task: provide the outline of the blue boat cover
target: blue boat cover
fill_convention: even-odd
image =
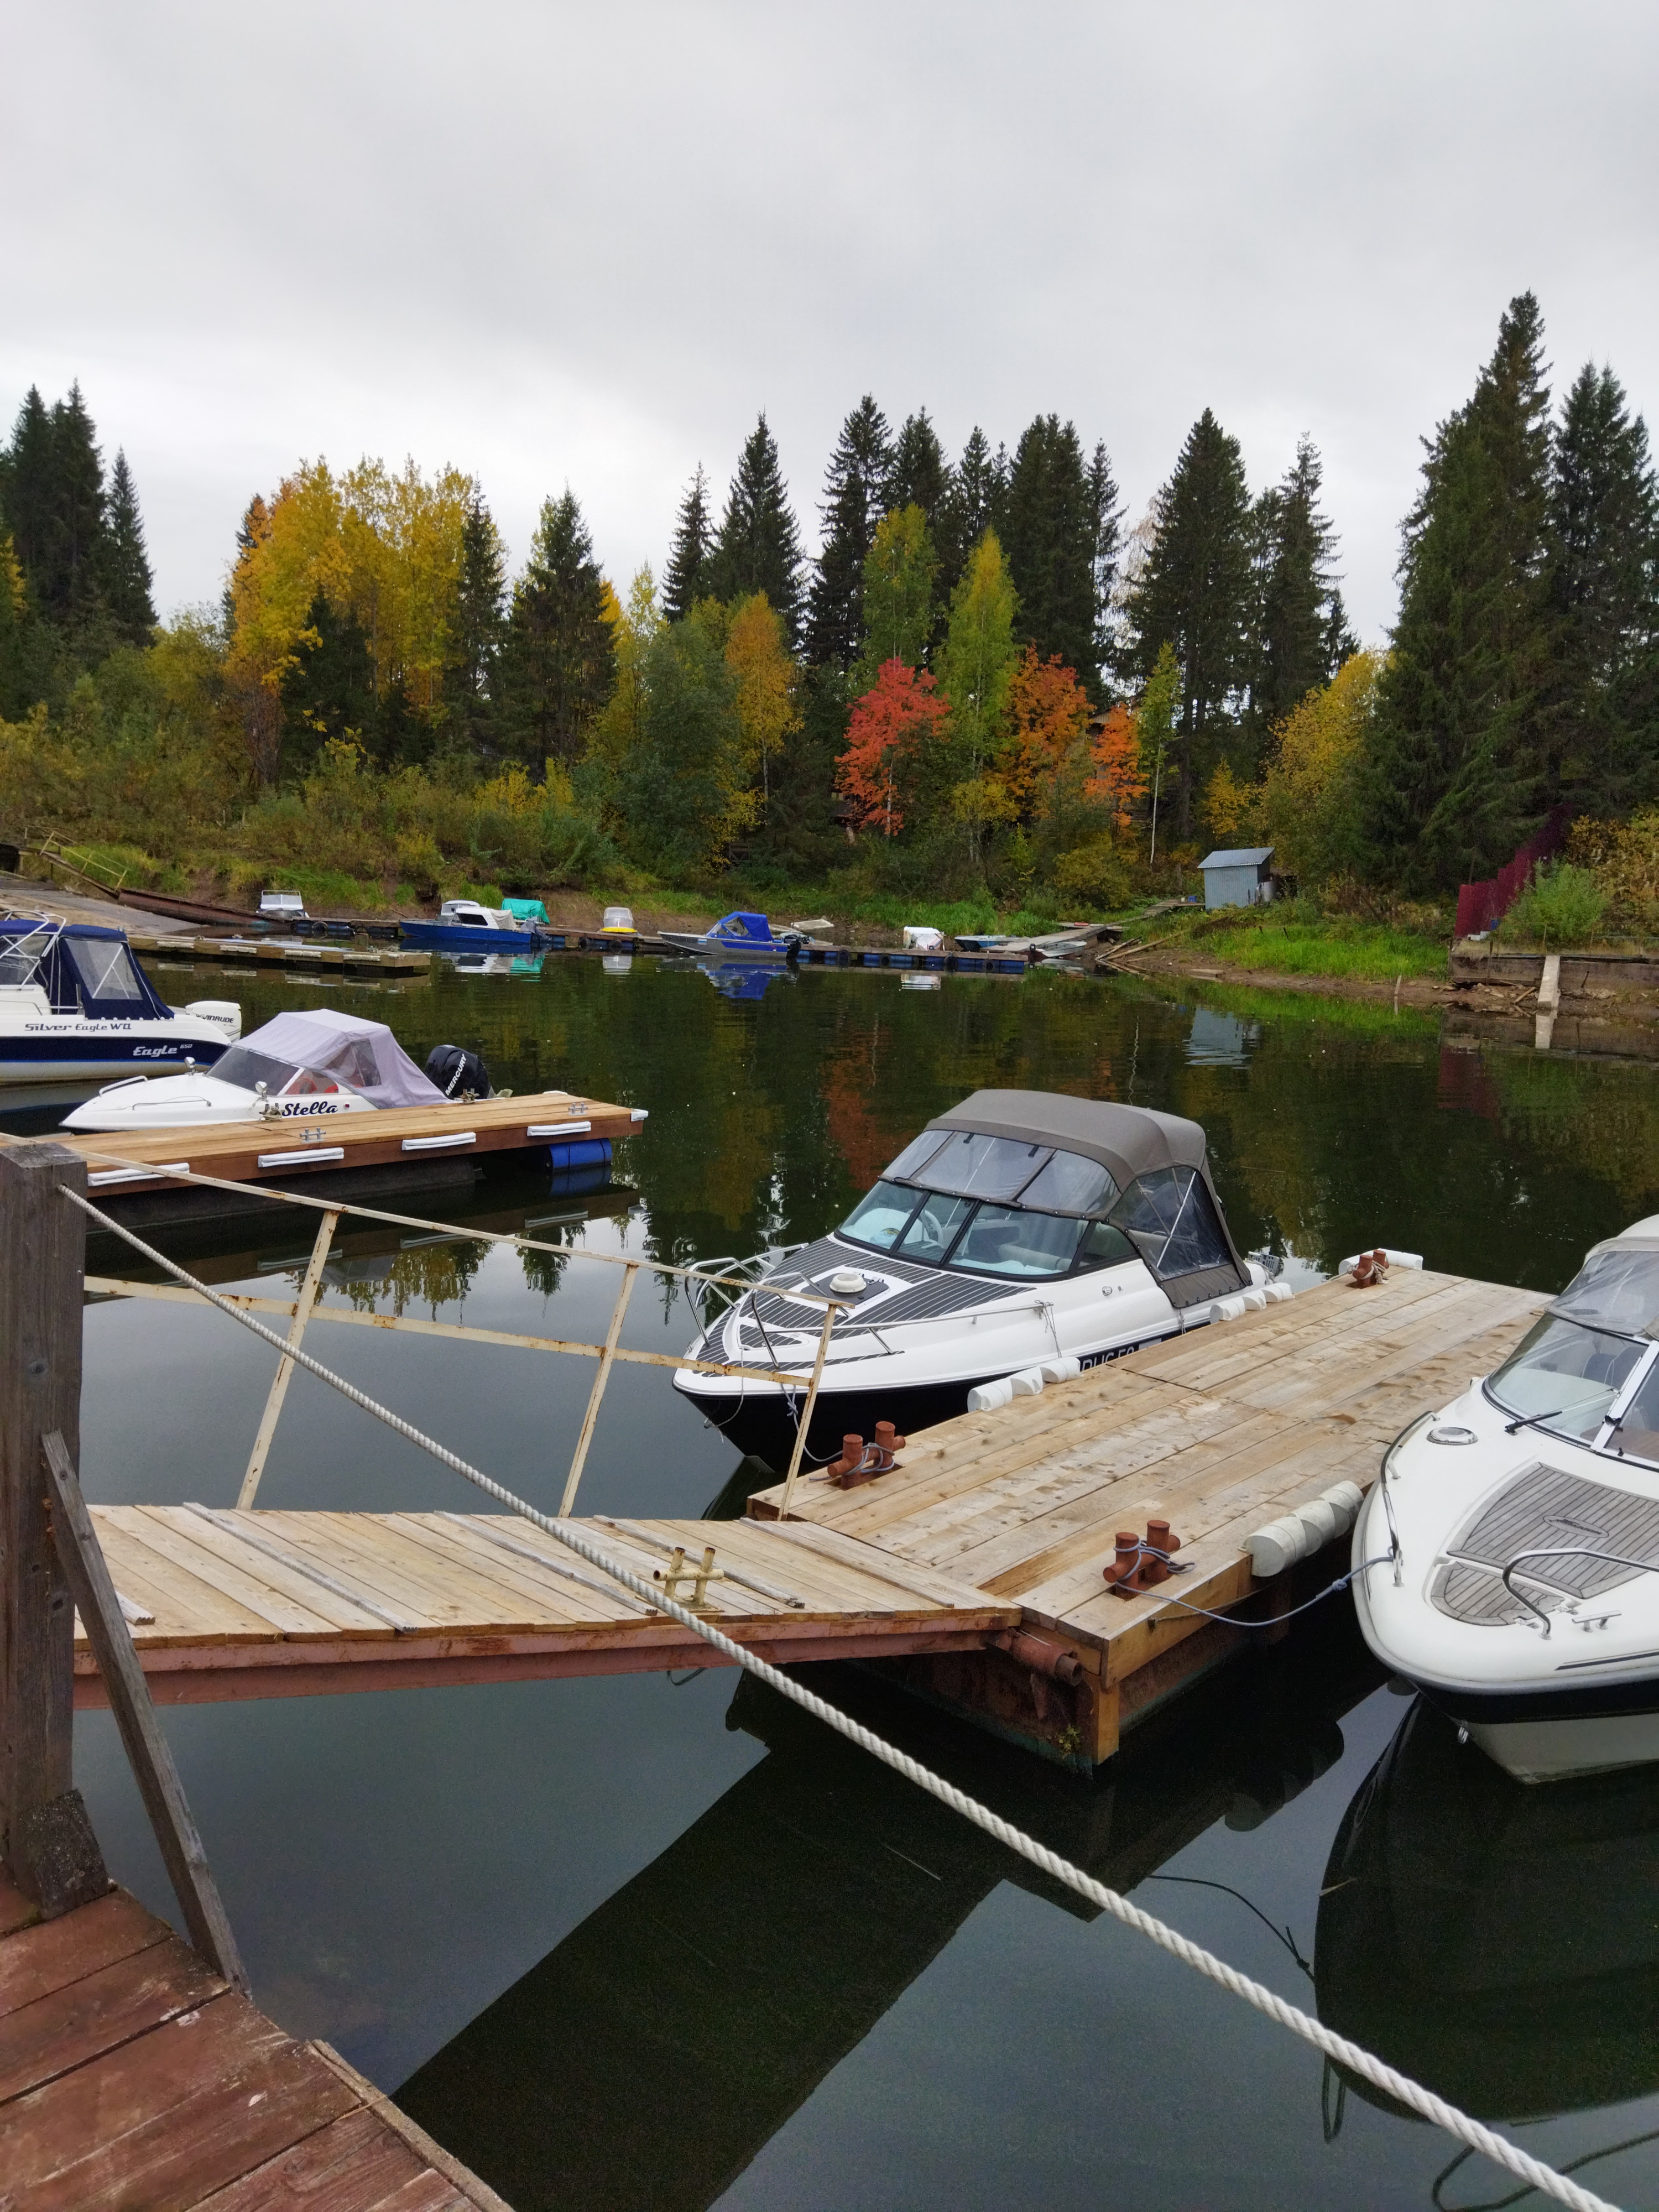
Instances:
[[[118,1020],[167,1018],[173,1011],[161,1000],[132,956],[123,931],[91,925],[0,920],[0,985],[38,985],[48,994],[53,1012]]]
[[[709,937],[739,941],[769,944],[775,942],[766,915],[734,910],[714,925],[708,933]]]

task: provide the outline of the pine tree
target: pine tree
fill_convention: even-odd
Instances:
[[[1500,321],[1498,345],[1468,403],[1426,443],[1422,489],[1403,528],[1401,608],[1362,772],[1366,864],[1378,875],[1426,891],[1495,872],[1553,803],[1546,690],[1550,676],[1548,392],[1543,382],[1541,317],[1530,293],[1513,300]]]
[[[1112,617],[1112,605],[1122,542],[1123,507],[1105,444],[1097,441],[1089,465],[1088,492],[1091,521],[1094,537],[1093,587],[1095,614],[1095,642],[1091,665],[1107,669],[1115,664],[1117,644]]]
[[[136,647],[149,643],[157,621],[150,592],[153,580],[135,488],[124,450],[118,450],[108,495],[103,590],[112,621],[121,637]]]
[[[886,417],[868,392],[844,421],[825,474],[824,496],[820,507],[823,535],[811,586],[805,640],[805,658],[811,665],[847,670],[860,653],[864,631],[862,598],[864,568],[878,522],[889,508],[894,454]]]
[[[67,398],[54,404],[51,417],[52,499],[45,580],[35,586],[44,611],[62,624],[82,629],[94,622],[101,611],[101,580],[107,564],[107,519],[102,464],[94,426],[76,380]]]
[[[604,582],[577,501],[568,488],[560,499],[544,501],[525,572],[516,583],[501,664],[506,745],[535,769],[551,757],[568,769],[579,757],[587,730],[610,696],[615,679],[615,638],[605,611]]]
[[[1191,835],[1194,790],[1230,730],[1230,708],[1246,675],[1246,626],[1251,581],[1250,507],[1240,447],[1206,408],[1188,434],[1170,478],[1152,503],[1155,538],[1130,596],[1127,611],[1134,635],[1130,663],[1142,677],[1151,677],[1164,643],[1172,645],[1181,677],[1181,714],[1175,741],[1175,839],[1184,842]]]
[[[1007,477],[1006,452],[1000,448],[994,456],[985,433],[976,425],[971,431],[951,479],[937,535],[941,559],[940,595],[947,604],[966,568],[969,557],[988,529],[1001,530]]]
[[[1099,668],[1095,652],[1099,625],[1095,580],[1098,531],[1086,465],[1075,427],[1053,415],[1036,417],[1019,440],[1007,481],[1003,532],[1007,564],[1019,602],[1017,635],[1034,646],[1041,660],[1054,657],[1075,671],[1092,696],[1098,692]]]
[[[453,650],[445,680],[451,744],[457,752],[476,756],[490,749],[495,733],[498,659],[506,627],[507,588],[505,559],[500,535],[481,494],[474,493],[464,520],[453,623]]]
[[[668,620],[684,619],[698,599],[710,595],[708,574],[714,536],[708,495],[708,480],[701,460],[681,501],[663,586],[663,607]]]
[[[925,407],[906,418],[895,444],[890,477],[886,493],[887,511],[900,511],[911,505],[920,507],[931,533],[935,528],[950,489],[951,472],[940,442]]]
[[[1323,467],[1318,450],[1305,435],[1298,441],[1295,459],[1280,484],[1265,493],[1256,505],[1258,583],[1248,725],[1253,744],[1259,754],[1275,729],[1309,692],[1328,683],[1340,664],[1332,650],[1346,641],[1346,623],[1340,611],[1334,567],[1336,530],[1320,506]]]
[[[1624,390],[1609,368],[1586,364],[1566,398],[1553,447],[1550,490],[1551,568],[1549,591],[1553,658],[1548,718],[1548,789],[1583,811],[1606,816],[1654,795],[1659,779],[1659,497],[1644,421],[1631,415]]]
[[[726,603],[762,591],[783,623],[792,648],[799,637],[801,607],[801,556],[798,528],[781,472],[777,448],[763,412],[741,452],[710,565],[714,594]]]

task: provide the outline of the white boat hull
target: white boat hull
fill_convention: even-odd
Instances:
[[[1466,1722],[1468,1735],[1483,1752],[1518,1781],[1533,1784],[1619,1770],[1659,1760],[1659,1698],[1654,1711],[1637,1713],[1521,1720],[1507,1723]]]

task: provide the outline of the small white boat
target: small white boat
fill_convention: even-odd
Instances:
[[[1379,1659],[1425,1692],[1507,1771],[1529,1783],[1659,1759],[1659,1215],[1592,1248],[1579,1273],[1505,1363],[1437,1414],[1425,1414],[1391,1447],[1354,1527],[1355,1595],[1361,1630]]]
[[[211,1072],[128,1081],[107,1086],[67,1116],[64,1127],[80,1132],[134,1131],[372,1111],[377,1109],[447,1103],[447,1093],[414,1065],[386,1025],[327,1010],[282,1012],[225,1054]]]
[[[909,1430],[992,1404],[1288,1291],[1237,1253],[1208,1175],[1205,1131],[1191,1121],[1126,1105],[1031,1091],[981,1091],[936,1119],[903,1151],[838,1230],[804,1247],[734,1264],[755,1280],[693,1342],[690,1358],[770,1368],[800,1378],[789,1385],[678,1369],[673,1385],[740,1447],[784,1464],[820,1342],[825,1297],[843,1303],[831,1333],[807,1451],[813,1465],[833,1457],[844,1432],[870,1437],[878,1419]],[[732,1273],[734,1266],[709,1261],[708,1274]]]
[[[0,1082],[64,1082],[215,1064],[240,1035],[242,1013],[235,1002],[204,1000],[176,1012],[163,1002],[137,962],[121,930],[46,919],[0,921]]]

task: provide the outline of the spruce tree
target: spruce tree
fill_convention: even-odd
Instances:
[[[1334,569],[1336,531],[1320,505],[1323,467],[1318,450],[1305,435],[1298,441],[1295,459],[1280,484],[1264,494],[1256,507],[1258,580],[1248,726],[1254,748],[1259,755],[1274,730],[1308,692],[1328,683],[1337,670],[1332,650],[1347,641],[1346,619],[1340,614]]]
[[[1231,708],[1247,673],[1247,626],[1251,581],[1251,511],[1240,447],[1206,408],[1188,434],[1171,477],[1153,501],[1154,540],[1127,601],[1133,635],[1130,665],[1142,678],[1150,677],[1165,641],[1173,647],[1181,675],[1181,717],[1175,740],[1175,838],[1182,842],[1191,836],[1194,787],[1231,734]]]
[[[868,392],[845,419],[827,469],[822,504],[823,548],[816,562],[809,594],[804,650],[809,665],[846,671],[860,653],[864,629],[862,599],[864,568],[878,525],[890,506],[894,453],[886,417]]]
[[[930,531],[935,529],[949,491],[951,473],[942,447],[925,407],[906,418],[895,444],[890,477],[886,493],[887,511],[902,511],[911,504],[920,507]]]
[[[1090,461],[1088,483],[1090,513],[1094,540],[1093,580],[1096,630],[1094,665],[1103,669],[1115,664],[1117,648],[1113,617],[1113,600],[1122,543],[1123,506],[1104,442],[1097,441]]]
[[[44,580],[36,587],[44,612],[64,626],[82,629],[94,623],[102,609],[101,580],[107,563],[107,516],[102,464],[94,425],[76,381],[52,410],[52,511]]]
[[[665,613],[670,621],[682,620],[700,599],[709,596],[709,563],[715,539],[708,495],[708,480],[701,460],[681,501],[664,581],[663,601]]]
[[[452,749],[459,754],[476,757],[490,750],[495,734],[497,663],[506,625],[507,588],[505,559],[499,532],[481,494],[475,491],[464,517],[453,617],[453,655],[446,672],[445,685]]]
[[[1548,393],[1543,381],[1541,322],[1534,295],[1517,295],[1501,318],[1498,343],[1469,402],[1426,443],[1422,489],[1403,528],[1401,613],[1379,690],[1364,771],[1365,863],[1379,878],[1441,891],[1497,871],[1553,803],[1547,691],[1550,676]]]
[[[529,766],[538,769],[550,757],[568,769],[575,763],[592,721],[609,698],[615,678],[614,636],[605,611],[603,580],[577,501],[568,488],[560,498],[545,500],[525,571],[514,587],[511,612],[501,661],[506,744]]]
[[[1099,696],[1099,669],[1097,649],[1099,625],[1096,580],[1097,524],[1087,466],[1074,425],[1051,415],[1035,418],[1019,440],[1007,481],[1002,532],[1005,555],[1019,603],[1016,634],[1045,660],[1054,655],[1073,670],[1093,697]]]
[[[107,530],[105,541],[103,590],[112,622],[123,640],[135,646],[149,644],[157,620],[151,596],[152,575],[137,496],[124,450],[118,450],[107,502]]]
[[[0,503],[17,562],[37,594],[48,569],[52,543],[56,488],[54,446],[51,417],[37,387],[31,386],[21,407],[0,469]]]
[[[1630,413],[1625,392],[1609,368],[1586,364],[1565,399],[1553,447],[1550,492],[1552,673],[1547,714],[1549,790],[1581,810],[1606,816],[1653,796],[1659,787],[1659,498],[1644,420]]]
[[[969,434],[957,467],[952,471],[943,511],[936,532],[941,562],[939,592],[947,604],[966,568],[969,557],[988,529],[1001,530],[1006,482],[1006,455],[1000,448],[994,455],[984,431],[976,424]]]
[[[740,455],[710,564],[714,594],[726,604],[755,592],[763,592],[781,618],[792,648],[799,639],[801,611],[801,555],[798,528],[781,472],[777,448],[763,411]]]

